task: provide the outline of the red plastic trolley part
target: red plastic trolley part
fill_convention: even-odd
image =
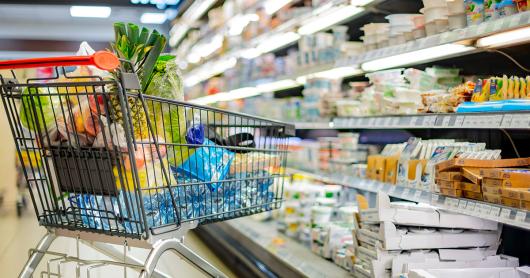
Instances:
[[[30,68],[45,67],[68,66],[82,66],[86,65],[95,66],[102,70],[110,71],[114,70],[120,66],[120,62],[117,56],[110,52],[106,51],[99,51],[89,56],[76,56],[54,57],[24,59],[14,60],[0,61],[0,69],[13,69]]]

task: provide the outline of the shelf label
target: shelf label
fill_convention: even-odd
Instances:
[[[401,193],[402,198],[406,199],[409,198],[410,189],[408,188],[404,188],[402,194]]]
[[[454,126],[457,127],[462,127],[464,123],[465,117],[466,116],[457,116],[455,120],[455,122]]]
[[[485,215],[489,215],[491,210],[492,210],[492,206],[486,204],[482,204],[482,209],[481,214]]]
[[[439,197],[441,197],[437,194],[432,194],[431,196],[431,200],[432,204],[437,204],[439,200]]]
[[[458,209],[459,201],[457,199],[453,198],[446,198],[445,202],[444,200],[444,205],[450,208]]]
[[[475,203],[475,207],[474,211],[476,215],[482,215],[483,211],[483,209],[482,204],[478,203]]]
[[[392,122],[392,117],[385,117],[384,126],[386,127],[390,127]]]
[[[420,190],[416,190],[415,194],[414,195],[414,199],[416,200],[420,200],[421,198],[421,196],[423,192]]]
[[[445,116],[444,118],[443,116],[442,126],[445,127],[449,127],[451,123],[451,120],[453,116]],[[453,123],[454,125],[454,120],[452,121]]]
[[[511,127],[511,126],[513,115],[509,114],[505,114],[503,117],[502,124],[501,122],[501,127]]]
[[[459,202],[458,209],[461,211],[465,211],[467,206],[467,201],[463,200],[460,200]]]
[[[476,203],[471,201],[470,200],[467,204],[466,211],[471,214],[474,214],[475,213]]]
[[[496,218],[497,216],[498,218],[501,210],[501,208],[497,206],[493,206],[490,211],[489,215]]]
[[[506,219],[510,220],[511,218],[510,219],[511,210],[506,208],[502,208],[500,215],[500,217]]]
[[[526,217],[527,213],[523,211],[517,211],[517,212],[515,216],[515,220],[521,222],[525,222]]]

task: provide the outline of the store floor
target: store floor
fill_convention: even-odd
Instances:
[[[5,201],[0,210],[0,277],[17,277],[25,262],[28,257],[28,250],[35,247],[39,240],[45,233],[45,229],[38,226],[34,212],[30,206],[19,219],[16,215],[15,202],[16,194],[11,190],[4,190]],[[157,268],[172,277],[205,277],[203,274],[181,259],[173,253],[169,252],[162,256]],[[191,231],[186,237],[185,242],[188,246],[230,277],[236,277]],[[72,255],[76,254],[75,240],[67,238],[57,238],[50,249],[59,252],[66,252]],[[123,268],[113,267],[105,267],[91,273],[91,277],[123,277]],[[81,246],[80,251],[82,258],[99,259],[108,259],[105,256],[86,246]],[[63,277],[75,277],[75,266],[66,264],[62,268]],[[136,257],[143,260],[147,255],[147,250],[133,248],[130,252]],[[34,276],[40,278],[40,272],[46,268],[46,263],[51,257],[45,257],[41,262]],[[127,277],[137,277],[139,272],[129,271]],[[82,269],[81,277],[86,277],[86,270]]]

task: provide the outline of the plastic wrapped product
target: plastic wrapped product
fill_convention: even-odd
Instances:
[[[219,185],[218,181],[223,180],[226,176],[230,168],[230,165],[234,157],[234,153],[216,145],[211,141],[206,139],[203,145],[199,148],[181,165],[176,169],[179,174],[182,174],[188,177],[197,179],[204,182],[211,182],[208,185],[212,191],[216,190]]]

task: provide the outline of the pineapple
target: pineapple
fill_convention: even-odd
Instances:
[[[166,44],[166,38],[155,30],[151,32],[146,28],[140,29],[136,24],[114,23],[115,35],[115,42],[111,45],[113,50],[119,58],[127,60],[131,63],[123,63],[123,70],[130,72],[137,72],[140,80],[141,89],[144,93],[150,84],[157,59],[164,48]],[[146,112],[140,99],[135,97],[126,97],[130,110],[135,139],[145,139],[149,137]],[[123,113],[115,87],[108,91],[115,93],[110,97],[110,103],[114,112],[112,118],[113,121],[123,124]],[[114,76],[115,80],[120,80],[116,73]]]

